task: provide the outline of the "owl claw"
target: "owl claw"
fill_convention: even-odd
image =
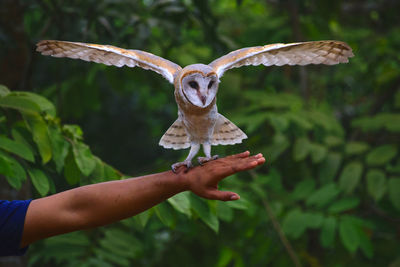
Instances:
[[[192,167],[193,167],[193,165],[191,161],[186,160],[182,162],[178,162],[171,165],[172,171],[175,173],[177,173],[177,170],[182,166],[186,166],[187,168],[188,169]]]
[[[202,165],[207,162],[210,161],[218,159],[220,157],[217,155],[213,155],[215,156],[207,157],[198,157],[197,159],[200,165]]]

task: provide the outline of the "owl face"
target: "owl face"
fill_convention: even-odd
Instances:
[[[193,105],[202,108],[208,107],[214,99],[217,93],[218,89],[218,85],[219,81],[215,72],[213,72],[211,68],[208,72],[206,67],[205,71],[197,69],[188,71],[181,79],[181,87],[184,98]],[[200,65],[199,63],[195,65]]]

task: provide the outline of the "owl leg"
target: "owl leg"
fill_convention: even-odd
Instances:
[[[182,166],[186,166],[188,168],[193,167],[192,160],[194,157],[198,152],[200,148],[200,144],[191,143],[191,148],[188,157],[184,160],[186,161],[174,163],[171,167],[173,172],[175,172],[176,174],[177,169]]]
[[[203,149],[205,156],[206,157],[198,157],[197,159],[200,165],[202,165],[207,162],[213,160],[218,159],[219,156],[217,155],[211,156],[211,144],[209,143],[203,143]]]

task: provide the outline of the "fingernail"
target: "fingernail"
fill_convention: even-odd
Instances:
[[[238,200],[240,198],[239,195],[233,195],[229,198],[232,200]]]

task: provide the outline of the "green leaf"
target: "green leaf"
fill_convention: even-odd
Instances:
[[[10,177],[14,175],[12,168],[11,169],[11,164],[12,164],[9,160],[9,158],[0,154],[0,174],[2,174],[8,177]]]
[[[323,160],[324,160],[327,154],[327,150],[323,145],[317,144],[313,143],[315,144],[310,144],[310,150],[311,158],[313,163],[319,163]]]
[[[134,216],[135,220],[139,222],[139,224],[143,227],[145,227],[152,214],[150,210],[146,210],[146,211],[140,213]]]
[[[383,145],[374,149],[369,153],[367,154],[366,161],[368,165],[373,166],[378,166],[383,165],[390,161],[391,159],[395,157],[397,153],[397,149],[396,146],[392,145]]]
[[[45,122],[40,115],[30,115],[24,114],[24,119],[28,126],[28,127],[32,133],[34,142],[36,143],[40,154],[42,159],[42,163],[44,164],[48,162],[51,158],[52,156],[52,149],[51,144],[48,133],[47,126]]]
[[[0,153],[0,173],[4,174],[7,181],[12,187],[18,190],[21,188],[23,182],[25,182],[26,178],[26,173],[24,169],[19,163],[17,160],[12,157],[11,157],[4,153]]]
[[[64,168],[64,175],[67,181],[70,185],[74,185],[78,183],[81,179],[83,176],[78,167],[79,166],[77,166],[72,153],[69,153],[66,158]]]
[[[311,111],[304,112],[309,118],[312,121],[317,125],[321,126],[322,127],[326,130],[331,132],[335,132],[339,134],[339,135],[343,134],[343,130],[341,126],[338,122],[333,116],[317,110],[313,110]]]
[[[227,203],[225,204],[234,209],[245,210],[249,209],[250,205],[251,205],[249,201],[248,202],[245,198],[241,198],[238,200],[225,202]]]
[[[118,256],[122,258],[127,258],[134,259],[137,254],[142,250],[142,245],[140,241],[132,235],[127,235],[126,231],[116,228],[111,228],[104,231],[104,238],[100,242],[101,247],[106,249]]]
[[[87,145],[80,142],[76,142],[78,143],[73,143],[73,153],[77,166],[84,176],[89,176],[95,168],[96,166],[96,162],[93,155],[92,154],[89,147]]]
[[[135,259],[142,251],[142,245],[140,241],[136,239],[133,235],[127,234],[124,230],[116,228],[109,228],[104,231],[104,237],[99,241],[100,247],[95,250],[96,254],[102,259],[104,255],[104,257],[112,262],[117,266],[129,266],[130,260]]]
[[[80,257],[84,254],[87,253],[87,249],[89,245],[89,240],[86,235],[81,232],[74,232],[49,238],[44,240],[44,246],[43,250],[45,251],[46,255],[51,255],[52,258],[59,262],[61,261],[65,261]]]
[[[388,182],[388,189],[389,197],[393,205],[396,209],[400,210],[400,178],[390,178]]]
[[[292,122],[296,124],[300,127],[306,130],[309,130],[313,128],[313,125],[305,118],[299,114],[295,113],[296,112],[292,112],[287,114],[286,113],[286,117],[292,121]]]
[[[15,188],[19,190],[21,187],[22,183],[26,181],[26,174],[25,169],[21,166],[17,160],[13,158],[9,158],[9,160],[11,163],[11,168],[13,172],[13,175],[9,177],[6,177],[9,182],[11,181],[8,179],[12,179],[14,182],[10,184]],[[13,184],[16,185],[18,186],[13,186]]]
[[[325,159],[322,163],[321,163],[319,171],[319,177],[320,181],[324,184],[332,182],[334,179],[340,166],[342,160],[342,156],[338,153],[334,152],[329,152]]]
[[[362,175],[363,167],[361,163],[357,161],[354,161],[349,163],[344,167],[339,179],[339,187],[344,193],[349,194],[353,192],[355,188],[358,184],[360,180]]]
[[[355,127],[360,127],[365,131],[376,131],[383,128],[391,132],[395,132],[396,133],[400,131],[400,114],[396,113],[388,113],[380,112],[382,113],[378,113],[376,116],[370,117],[372,116],[367,116],[356,119],[352,121],[352,126]]]
[[[36,189],[42,197],[44,196],[49,192],[50,186],[47,176],[40,170],[38,169],[30,169],[32,170],[28,170],[32,183]]]
[[[344,141],[340,138],[336,136],[331,136],[333,135],[325,137],[324,141],[327,146],[330,147],[334,147],[342,144],[343,142]]]
[[[30,141],[32,137],[31,134],[25,126],[23,121],[19,121],[19,123],[16,123],[11,131],[12,138],[16,141],[16,142],[21,143],[27,147],[35,156],[36,154],[36,152],[33,147],[29,141]],[[17,125],[21,122],[21,126]]]
[[[154,207],[155,212],[157,216],[161,221],[163,224],[171,228],[175,225],[175,219],[173,215],[173,211],[172,207],[165,202],[163,202]]]
[[[400,174],[400,160],[397,161],[399,162],[394,163],[396,164],[391,165],[387,164],[389,165],[386,165],[386,171],[390,173],[395,173]]]
[[[262,186],[264,185],[260,184],[256,179],[256,181],[252,183],[251,182],[249,186],[254,193],[261,198],[264,198],[266,195],[266,189]]]
[[[95,156],[96,166],[94,170],[91,175],[91,182],[96,183],[107,181],[107,180],[105,176],[104,164],[101,160],[101,159]]]
[[[365,232],[361,227],[356,228],[358,229],[359,246],[364,255],[369,259],[372,259],[374,253],[373,251],[373,247],[372,243],[370,239]]]
[[[45,240],[45,244],[51,246],[55,246],[61,244],[67,244],[69,245],[81,247],[80,250],[83,247],[90,245],[90,241],[87,236],[83,234],[80,232],[72,232],[74,233],[70,233],[61,235],[54,237],[49,238]]]
[[[322,213],[312,212],[306,212],[308,213],[304,213],[305,219],[307,222],[307,227],[314,229],[320,228],[324,220],[324,217]]]
[[[0,97],[3,97],[10,93],[10,90],[5,86],[0,84]]]
[[[319,208],[322,207],[333,200],[339,193],[340,191],[335,183],[331,183],[322,187],[309,196],[306,201],[306,205],[309,206],[315,206]]]
[[[384,195],[386,191],[386,180],[384,172],[380,170],[376,169],[371,169],[373,170],[369,170],[366,176],[367,186],[367,190],[369,194],[370,195],[376,200],[374,201],[379,201]]]
[[[0,98],[0,107],[6,108],[10,108],[15,109],[23,113],[34,114],[40,113],[41,111],[40,106],[35,102],[31,99],[14,94],[10,93]]]
[[[289,122],[287,118],[283,116],[276,115],[274,116],[269,117],[269,120],[271,124],[274,128],[277,131],[281,132],[285,131],[288,127],[289,126]]]
[[[225,247],[220,250],[219,257],[217,264],[216,263],[215,267],[225,267],[229,266],[229,264],[232,260],[234,256],[234,252],[232,249]]]
[[[218,201],[217,204],[217,216],[222,220],[227,222],[231,222],[233,219],[234,214],[233,209],[224,202],[220,201]]]
[[[0,99],[0,106],[8,108],[13,108],[18,110],[22,112],[26,112],[30,113],[34,112],[37,113],[44,112],[54,117],[56,114],[55,108],[53,104],[45,98],[37,94],[29,92],[15,92],[15,91],[8,94]]]
[[[290,145],[290,144],[287,138],[282,134],[275,134],[273,138],[273,143],[265,150],[268,151],[268,156],[270,157],[271,161],[275,161]]]
[[[298,183],[295,188],[292,194],[293,198],[297,200],[303,199],[307,197],[312,193],[314,189],[316,184],[314,180],[312,179],[307,179]]]
[[[357,226],[354,222],[354,221],[347,217],[342,217],[339,223],[339,233],[342,243],[347,250],[352,253],[356,251],[360,244],[359,235]]]
[[[283,221],[282,226],[284,233],[296,239],[300,237],[305,231],[308,225],[307,217],[305,216],[304,215],[302,211],[298,209],[295,209],[288,212]]]
[[[191,217],[190,202],[190,196],[189,198],[190,192],[186,191],[178,194],[168,199],[168,202],[178,211],[186,215],[190,218]]]
[[[52,147],[52,150],[53,160],[56,165],[56,168],[57,172],[60,172],[64,166],[64,162],[69,150],[70,145],[65,139],[62,135],[60,129],[54,126],[50,126],[48,129],[48,132]]]
[[[22,158],[27,160],[31,162],[34,162],[34,157],[32,151],[22,143],[17,142],[4,136],[0,136],[0,148],[4,149],[4,150],[19,156]]]
[[[65,132],[65,135],[72,139],[77,141],[82,139],[83,133],[81,129],[78,125],[64,125],[62,129],[63,132]]]
[[[359,205],[360,201],[359,198],[355,197],[348,197],[339,200],[335,202],[330,206],[329,211],[331,213],[338,213],[349,210],[355,208]]]
[[[211,212],[209,206],[202,200],[192,194],[190,199],[192,208],[204,223],[210,227],[214,232],[218,233],[219,229],[219,222],[216,215],[212,213]],[[234,201],[232,202],[236,202],[238,201]]]
[[[332,247],[334,243],[336,230],[337,225],[337,221],[335,217],[328,217],[326,218],[325,218],[323,223],[320,235],[320,241],[322,246],[326,248]]]
[[[348,155],[356,155],[361,154],[365,152],[369,149],[369,145],[367,143],[361,142],[350,142],[346,144],[345,149],[345,153]]]
[[[111,166],[105,163],[103,163],[104,169],[104,178],[107,180],[116,180],[121,179],[121,176],[119,172]]]
[[[304,137],[301,137],[296,139],[293,150],[293,157],[295,161],[300,161],[305,159],[309,153],[310,151],[310,143],[308,139]]]
[[[119,255],[118,254],[114,252],[114,247],[110,246],[109,245],[108,249],[102,248],[104,249],[99,248],[95,248],[93,249],[96,255],[96,258],[106,260],[106,265],[110,262],[112,263],[112,267],[113,266],[130,267],[130,262],[128,257]],[[121,251],[116,251],[119,252]],[[98,265],[93,265],[96,266]]]

